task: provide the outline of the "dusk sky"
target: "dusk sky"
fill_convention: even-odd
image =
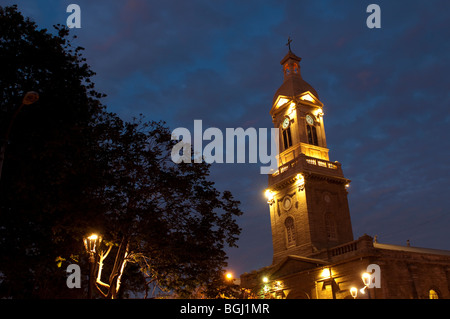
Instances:
[[[150,1],[140,0],[106,1],[0,0],[0,6],[18,4],[19,11],[53,33],[54,24],[66,24],[68,4],[75,3],[81,7],[81,29],[70,29],[78,37],[73,44],[85,47],[84,56],[96,75],[93,79],[99,92],[107,94],[103,101],[109,110],[128,120],[143,114],[149,120],[164,120],[171,130],[181,126],[192,129],[194,120],[203,120],[203,128],[271,128],[273,124],[269,112],[274,94],[283,82],[282,68],[279,62],[289,52],[286,44],[288,37],[292,38],[291,50],[302,59],[300,64],[302,77],[314,87],[324,105],[324,121],[330,160],[340,162],[346,177],[352,181],[348,196],[355,240],[366,233],[371,236],[378,235],[378,242],[405,245],[408,238],[412,246],[450,250],[450,147],[450,4],[449,0],[435,1],[348,1]],[[229,267],[236,275],[270,265],[272,261],[272,245],[269,209],[263,194],[267,184],[267,175],[260,175],[261,163],[251,164],[224,163],[211,165],[211,177],[219,190],[230,190],[240,202],[244,215],[238,219],[242,232],[237,248],[229,250]],[[366,7],[373,2],[381,7],[381,29],[368,29]]]

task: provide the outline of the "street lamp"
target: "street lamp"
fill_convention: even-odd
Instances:
[[[362,279],[365,286],[369,286],[370,284],[371,275],[368,273],[366,272],[362,274]]]
[[[96,251],[97,247],[101,240],[101,237],[94,233],[84,239],[84,242],[86,250],[90,255],[94,255]],[[98,244],[97,242],[98,240]]]
[[[356,299],[358,291],[359,290],[355,287],[352,287],[350,290],[351,296],[355,299]]]
[[[267,203],[271,206],[275,201],[274,198],[274,194],[271,190],[267,189],[265,192],[265,195],[267,199]]]
[[[370,274],[366,272],[362,274],[362,280],[365,286],[363,289],[369,288],[370,282],[372,278]],[[368,293],[368,298],[371,299],[370,291],[371,290],[367,289]]]
[[[14,121],[17,116],[25,104],[26,105],[30,105],[34,103],[39,99],[39,95],[38,93],[33,91],[28,91],[25,95],[22,100],[22,102],[20,106],[16,109],[10,121],[6,132],[3,138],[2,144],[0,150],[0,178],[1,180],[2,168],[5,156],[6,149],[8,142],[9,136],[11,132]]]
[[[364,287],[359,290],[361,294],[365,294],[365,290],[367,289],[368,293],[368,298],[371,299],[369,288],[370,282],[372,277],[371,276],[369,273],[365,272],[366,273],[363,273],[361,277],[364,284]],[[354,299],[356,298],[358,293],[358,289],[356,287],[352,287],[350,290],[350,292],[352,296]]]
[[[97,235],[97,234],[92,234],[88,237],[84,238],[84,242],[85,248],[87,252],[89,255],[89,263],[90,267],[89,278],[88,295],[88,299],[92,299],[92,295],[94,286],[95,268],[95,256],[96,250],[100,244],[102,239],[102,238]]]

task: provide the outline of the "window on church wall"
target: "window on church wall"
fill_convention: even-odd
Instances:
[[[316,127],[312,125],[307,125],[307,131],[308,139],[308,143],[314,145],[318,146],[318,142],[317,133]]]
[[[298,74],[298,64],[296,63],[293,64],[293,69],[295,74]]]
[[[438,294],[435,290],[431,289],[429,292],[429,299],[439,299],[439,295]]]
[[[287,242],[287,247],[289,247],[295,245],[296,238],[295,237],[295,230],[294,221],[292,217],[287,217],[285,221],[285,225]]]

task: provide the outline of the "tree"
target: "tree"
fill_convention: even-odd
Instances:
[[[115,120],[105,124],[109,127],[108,134],[114,132],[114,138],[108,139],[103,145],[104,154],[99,155],[109,159],[104,179],[106,181],[102,196],[108,205],[103,232],[108,235],[108,240],[118,244],[116,256],[107,285],[100,284],[108,289],[104,296],[115,298],[124,267],[129,262],[137,263],[148,284],[175,291],[182,296],[186,296],[202,284],[210,294],[217,294],[217,280],[223,278],[223,269],[226,265],[225,246],[235,247],[240,231],[234,218],[242,214],[236,201],[228,191],[221,193],[214,188],[214,183],[207,180],[209,165],[205,163],[177,164],[172,162],[170,154],[175,143],[171,139],[170,131],[160,122],[144,122],[142,118],[132,123]]]
[[[117,298],[127,291],[142,291],[152,285],[161,289],[175,291],[181,296],[186,296],[200,286],[205,287],[210,296],[214,296],[226,262],[225,246],[235,247],[240,230],[235,219],[241,212],[238,203],[228,191],[220,193],[208,179],[209,167],[206,163],[174,164],[170,159],[170,151],[174,144],[170,137],[170,132],[163,122],[145,121],[141,118],[132,122],[124,122],[115,114],[109,113],[101,103],[102,94],[95,91],[91,78],[94,74],[82,56],[82,47],[72,47],[67,27],[56,26],[56,36],[38,28],[35,23],[25,18],[13,7],[0,8],[0,59],[7,62],[0,74],[0,134],[4,132],[10,117],[25,92],[32,90],[40,93],[39,101],[21,111],[11,132],[0,184],[0,296],[20,298],[76,298],[85,296],[85,290],[67,289],[65,268],[71,263],[79,263],[82,269],[87,269],[82,240],[91,231],[102,233],[103,241],[97,262],[109,251],[115,258],[103,260],[98,286],[106,298]],[[82,286],[87,287],[86,278],[82,277]]]
[[[9,138],[0,185],[0,268],[1,277],[0,295],[8,297],[37,297],[76,296],[79,291],[65,289],[66,269],[56,267],[55,258],[70,252],[75,255],[79,254],[77,238],[81,236],[88,225],[101,218],[102,210],[97,210],[96,206],[101,207],[101,199],[96,196],[94,190],[100,188],[100,163],[91,160],[99,146],[94,124],[104,109],[99,100],[103,96],[96,92],[90,79],[94,74],[81,56],[82,48],[73,48],[68,38],[68,30],[56,25],[56,36],[44,30],[38,30],[35,23],[23,17],[14,6],[0,9],[0,58],[2,65],[0,76],[0,133],[2,137],[14,111],[26,91],[37,91],[40,95],[39,101],[28,107],[24,107],[16,119]]]

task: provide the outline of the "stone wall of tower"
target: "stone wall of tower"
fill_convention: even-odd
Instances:
[[[345,185],[328,179],[310,176],[305,179],[305,185],[300,188],[296,180],[291,179],[279,186],[270,209],[273,246],[274,253],[273,258],[273,264],[290,255],[309,256],[320,250],[333,247],[353,240],[353,235]],[[289,236],[286,221],[289,217],[294,220],[293,240]]]
[[[310,221],[306,203],[306,195],[304,190],[299,190],[295,183],[291,183],[278,192],[275,201],[271,206],[270,210],[274,256],[273,257],[273,263],[276,263],[288,255],[307,255],[311,253]],[[289,242],[286,226],[286,218],[292,218],[294,222],[294,241]]]
[[[347,192],[344,184],[334,182],[325,178],[308,178],[305,186],[307,209],[309,215],[308,218],[310,226],[310,231],[311,243],[313,252],[323,249],[328,248],[349,242],[353,240],[353,235],[347,197]]]

